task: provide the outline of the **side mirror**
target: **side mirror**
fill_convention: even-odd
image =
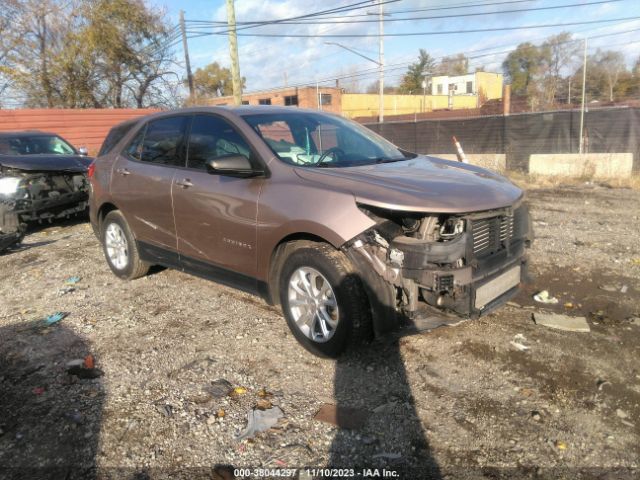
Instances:
[[[88,154],[88,149],[84,146],[80,146],[78,150],[79,155],[83,156],[87,156]]]
[[[212,174],[244,178],[259,176],[264,174],[264,172],[259,170],[254,169],[250,161],[245,156],[239,155],[230,155],[228,156],[220,157],[206,161],[207,171]]]

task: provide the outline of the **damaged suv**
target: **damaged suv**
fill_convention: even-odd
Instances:
[[[40,222],[69,217],[86,211],[88,203],[88,192],[89,186],[86,173],[93,159],[86,157],[86,152],[79,151],[58,135],[36,131],[0,133],[0,252],[21,240],[24,235],[27,223],[32,222]]]
[[[91,175],[90,218],[111,269],[120,278],[133,279],[144,275],[152,264],[171,267],[261,294],[273,304],[280,304],[292,333],[310,352],[336,357],[356,334],[370,330],[379,335],[408,320],[418,323],[438,308],[466,318],[480,316],[505,303],[517,291],[526,270],[525,250],[533,237],[523,192],[502,176],[475,166],[409,153],[398,148],[366,128],[338,116],[295,108],[248,107],[194,108],[153,115],[114,127]]]

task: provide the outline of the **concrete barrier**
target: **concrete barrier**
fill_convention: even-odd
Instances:
[[[465,154],[470,164],[476,165],[485,168],[495,171],[502,172],[506,170],[506,154],[466,154]],[[429,153],[429,156],[441,158],[449,160],[457,160],[457,155],[448,153],[444,154]]]
[[[529,157],[529,173],[533,175],[546,175],[593,178],[627,178],[631,175],[633,166],[633,153],[590,153],[588,154],[534,154]]]

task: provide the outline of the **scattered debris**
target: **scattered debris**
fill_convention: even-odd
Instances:
[[[68,374],[77,376],[82,379],[93,379],[101,377],[104,373],[100,368],[95,368],[95,361],[93,355],[89,354],[83,359],[76,359],[69,361],[66,365]]]
[[[620,292],[624,294],[627,293],[628,290],[628,286],[627,285],[623,285],[620,290]]]
[[[95,366],[95,362],[94,358],[92,354],[89,354],[84,358],[83,363],[84,367],[89,369],[93,369]]]
[[[635,325],[640,326],[640,317],[630,317],[627,319],[631,324]]]
[[[69,286],[58,290],[57,292],[57,296],[63,296],[69,293],[71,293],[75,291],[76,289],[73,287]]]
[[[566,302],[564,305],[565,308],[570,309],[574,308],[574,306],[572,302]]]
[[[206,388],[206,391],[211,394],[215,398],[220,398],[224,397],[228,395],[233,391],[233,387],[231,383],[224,379],[218,379],[212,382],[211,386]]]
[[[598,380],[596,384],[598,389],[598,391],[602,391],[605,385],[611,385],[611,383],[609,381],[605,380]]]
[[[516,334],[513,339],[510,343],[513,347],[520,351],[526,351],[530,349],[531,348],[523,343],[527,341],[527,340],[523,334]]]
[[[540,303],[549,304],[556,304],[560,301],[556,298],[551,296],[547,290],[542,290],[534,295],[533,298],[536,301]]]
[[[238,396],[243,395],[247,393],[247,389],[244,387],[238,386],[240,387],[235,387],[230,394],[233,396]]]
[[[35,387],[34,389],[33,387],[32,393],[34,393],[36,395],[41,395],[45,392],[45,388],[43,387]]]
[[[259,399],[257,403],[255,408],[262,410],[266,410],[272,407],[272,402],[267,399]]]
[[[269,398],[273,396],[273,393],[269,392],[263,387],[258,393],[258,397],[263,398]]]
[[[555,443],[556,448],[560,449],[558,450],[563,450],[563,451],[567,449],[567,445],[566,443],[562,441],[556,440]]]
[[[505,304],[507,305],[516,308],[522,308],[520,304],[517,303],[512,301],[509,301]]]
[[[224,418],[226,414],[225,410],[221,408],[216,412],[215,416],[218,418]]]
[[[80,282],[81,278],[82,277],[77,276],[73,276],[66,279],[65,284],[70,285],[75,285]]]
[[[275,406],[270,409],[264,410],[252,409],[247,416],[247,425],[245,429],[238,434],[235,438],[236,441],[240,441],[245,439],[254,437],[258,433],[269,429],[277,424],[279,419],[283,417],[283,412],[279,407]]]
[[[365,423],[368,417],[368,412],[359,409],[348,407],[338,406],[331,404],[323,404],[314,417],[314,419],[327,423],[329,423],[345,429],[354,429],[361,428]]]
[[[168,418],[172,417],[173,415],[173,406],[169,404],[163,404],[161,405],[156,405],[156,409],[163,415]]]
[[[611,292],[616,292],[618,291],[618,287],[611,285],[600,285],[599,288],[600,289],[604,291]]]
[[[536,324],[545,326],[549,328],[565,331],[576,332],[590,332],[590,328],[585,317],[573,317],[565,315],[550,313],[543,313],[537,312],[532,315]]]
[[[68,313],[64,312],[57,312],[53,314],[48,316],[44,319],[45,324],[49,326],[59,322],[67,316],[68,316]]]
[[[531,412],[531,418],[537,422],[541,422],[542,418],[540,412],[535,410]]]
[[[629,416],[626,412],[620,409],[616,409],[616,414],[619,418],[623,419],[627,419]]]

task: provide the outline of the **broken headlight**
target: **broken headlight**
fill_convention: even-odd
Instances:
[[[454,217],[449,217],[440,223],[439,233],[442,240],[445,241],[455,238],[465,231],[465,222],[462,218]]]
[[[21,179],[14,177],[4,177],[0,179],[0,195],[5,196],[9,196],[13,195],[17,192]]]

